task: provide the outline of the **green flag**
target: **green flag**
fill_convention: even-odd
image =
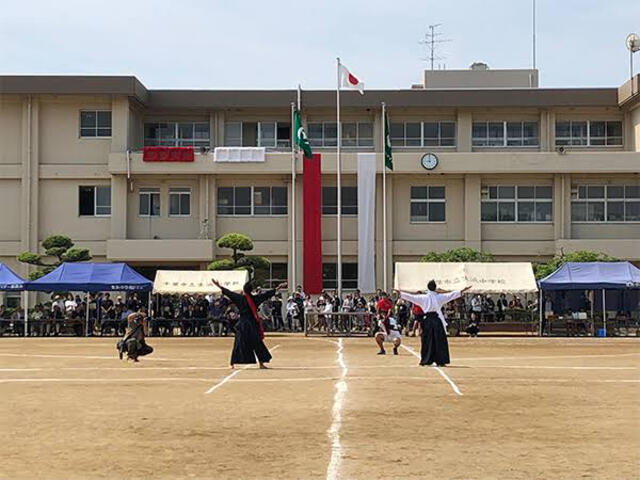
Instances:
[[[312,152],[310,144],[306,134],[303,127],[301,119],[300,112],[296,109],[294,112],[294,134],[295,142],[298,146],[304,153],[304,157],[311,158]]]
[[[385,111],[385,116],[384,120],[385,124],[385,132],[384,159],[385,167],[389,169],[389,170],[393,170],[393,162],[391,141],[390,137],[390,133],[388,117]]]

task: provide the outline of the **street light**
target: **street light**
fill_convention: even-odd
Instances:
[[[630,53],[630,70],[631,90],[631,94],[634,95],[633,86],[633,54],[638,51],[640,51],[640,37],[635,33],[630,33],[626,38],[626,45]]]

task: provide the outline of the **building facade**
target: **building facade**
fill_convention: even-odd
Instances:
[[[291,103],[296,101],[297,91],[187,91],[146,89],[135,77],[3,76],[0,85],[0,260],[26,276],[28,268],[14,260],[22,250],[42,251],[41,241],[50,234],[68,234],[79,246],[89,248],[96,261],[125,261],[151,274],[155,268],[204,268],[212,259],[228,254],[216,248],[215,239],[227,232],[244,232],[254,239],[254,254],[269,257],[273,281],[293,279],[292,258],[297,257],[295,281],[302,284],[302,165],[298,161],[296,185],[291,180]],[[640,263],[640,99],[637,77],[618,88],[537,88],[537,73],[502,77],[499,89],[491,86],[500,76],[460,79],[464,72],[454,71],[456,88],[446,88],[446,78],[425,76],[425,85],[399,90],[342,93],[343,287],[355,288],[357,279],[357,226],[356,157],[358,152],[378,153],[376,249],[376,281],[383,286],[381,208],[387,212],[387,285],[392,285],[393,261],[414,261],[427,252],[466,246],[492,253],[500,260],[542,261],[562,251],[595,250]],[[302,116],[313,150],[322,154],[323,209],[322,226],[324,284],[330,288],[336,285],[336,156],[335,91],[302,91]],[[195,162],[143,162],[142,146],[195,146]],[[215,147],[266,147],[262,163],[213,162]],[[382,101],[387,105],[395,169],[387,174],[387,202],[382,199]],[[439,163],[431,170],[424,169],[421,158],[428,153],[435,154]],[[293,196],[297,204],[295,252],[291,243]]]

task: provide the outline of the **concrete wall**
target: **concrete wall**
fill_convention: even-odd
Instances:
[[[0,101],[0,164],[19,164],[21,161],[22,129],[23,104],[19,99],[14,98]]]
[[[7,241],[20,241],[22,220],[21,195],[21,184],[19,180],[10,180],[0,179],[0,216],[0,242]]]

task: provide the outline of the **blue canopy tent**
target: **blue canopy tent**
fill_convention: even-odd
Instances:
[[[26,289],[32,291],[80,291],[90,293],[109,291],[124,291],[147,292],[152,290],[153,283],[124,263],[63,263],[52,271],[36,280],[26,283]],[[88,335],[89,321],[89,309],[87,308],[86,330]]]
[[[539,281],[541,305],[543,297],[541,293],[545,290],[602,290],[602,303],[604,332],[606,336],[606,305],[605,290],[640,288],[640,269],[628,262],[567,262],[551,274]],[[542,308],[540,308],[540,321],[542,325]]]
[[[26,282],[20,277],[12,270],[4,264],[0,262],[0,291],[20,291],[24,290],[25,284]]]

